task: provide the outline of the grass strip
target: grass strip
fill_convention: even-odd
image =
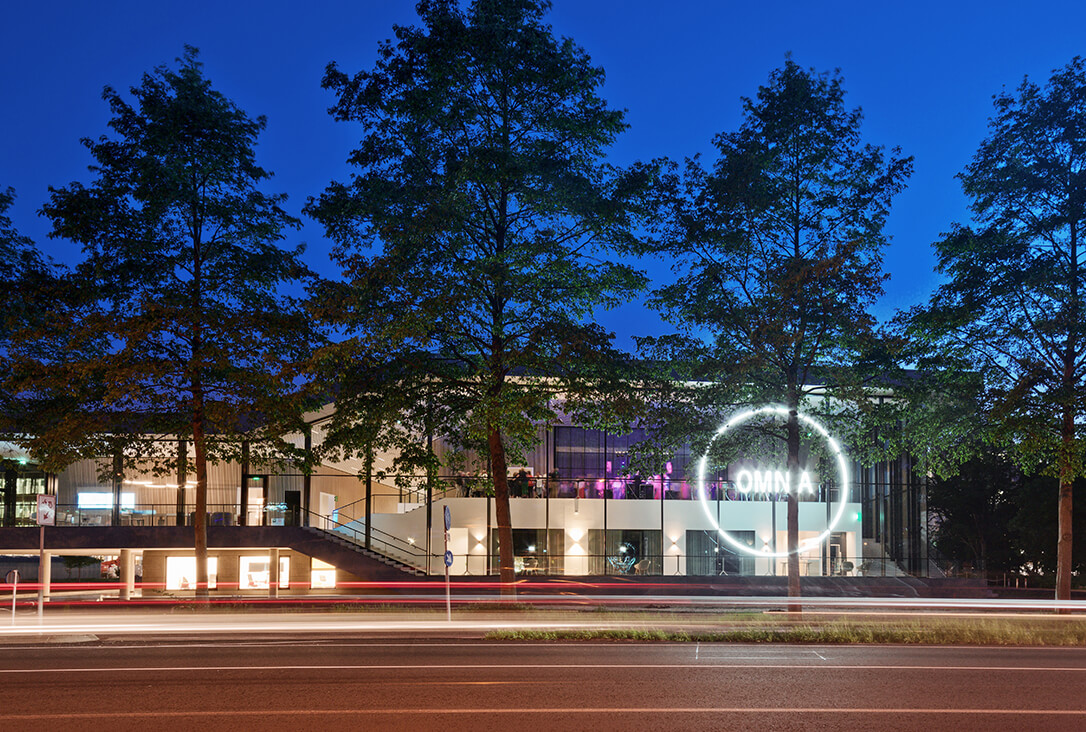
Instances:
[[[624,628],[539,630],[498,630],[486,634],[486,639],[504,641],[609,641],[852,644],[1047,646],[1086,646],[1086,622],[1049,622],[1032,619],[1027,621],[1007,620],[930,620],[912,623],[873,623],[838,621],[814,624],[799,623],[784,625],[761,624],[719,629],[687,629],[683,630]]]

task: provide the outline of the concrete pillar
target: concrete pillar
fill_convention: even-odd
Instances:
[[[39,579],[42,584],[41,597],[43,601],[49,601],[50,597],[51,583],[51,572],[52,556],[51,552],[46,551],[43,555],[39,568]]]
[[[270,548],[269,553],[269,598],[274,599],[278,597],[278,587],[280,579],[280,560],[278,548]]]
[[[132,598],[134,588],[135,568],[135,564],[132,549],[121,549],[119,559],[120,583],[120,600],[127,601]]]

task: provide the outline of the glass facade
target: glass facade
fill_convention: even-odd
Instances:
[[[27,526],[36,524],[36,495],[47,493],[47,473],[33,469],[9,468],[3,471],[3,478],[0,488],[2,499],[0,503],[0,526]]]
[[[642,475],[632,467],[630,449],[646,438],[645,430],[640,428],[633,429],[622,435],[599,430],[567,426],[555,426],[554,431],[554,476],[558,486],[550,488],[552,497],[602,497],[624,499],[659,499],[662,490],[670,497],[691,497],[687,474],[691,459],[690,450],[684,447],[674,454],[657,457],[654,475]]]
[[[715,531],[689,530],[686,534],[687,574],[699,576],[748,575],[755,575],[755,558],[751,555],[740,553]],[[754,548],[755,531],[731,531],[730,533],[736,540]]]

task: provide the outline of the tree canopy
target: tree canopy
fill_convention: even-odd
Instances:
[[[93,182],[53,190],[43,212],[53,221],[53,235],[82,244],[86,258],[75,274],[88,299],[79,332],[57,336],[89,345],[87,360],[58,363],[56,390],[73,379],[94,384],[94,402],[70,417],[69,432],[53,439],[83,439],[106,432],[108,440],[125,444],[127,454],[173,466],[179,458],[170,450],[165,454],[147,441],[158,433],[191,440],[195,451],[198,586],[206,592],[206,520],[207,462],[236,454],[241,436],[272,438],[297,422],[296,382],[299,365],[313,347],[307,319],[296,302],[278,292],[281,286],[308,277],[298,249],[283,249],[277,245],[298,222],[282,210],[283,195],[265,194],[259,186],[271,176],[255,162],[255,145],[266,120],[249,116],[211,86],[193,48],[187,47],[177,69],[160,66],[130,90],[132,102],[108,86],[102,95],[110,107],[112,136],[83,140],[96,162]]]
[[[59,300],[61,271],[39,251],[32,240],[17,231],[7,213],[14,201],[15,193],[11,188],[0,189],[0,432],[11,435],[34,429],[28,418],[30,410],[18,364],[22,362],[38,340],[38,336],[53,314],[62,308]]]
[[[360,124],[364,135],[349,159],[356,171],[349,183],[333,183],[307,210],[326,226],[347,279],[335,292],[330,321],[356,336],[355,347],[397,366],[398,381],[422,385],[427,395],[414,405],[464,445],[482,447],[494,479],[503,583],[513,580],[512,545],[506,475],[507,452],[517,455],[535,438],[536,422],[552,416],[556,396],[570,400],[607,374],[614,355],[608,333],[589,321],[593,311],[631,297],[644,287],[644,276],[630,266],[608,260],[606,252],[632,243],[646,180],[645,170],[620,170],[602,161],[609,144],[626,128],[622,112],[609,108],[598,92],[604,74],[572,40],[556,38],[543,19],[550,3],[533,0],[476,0],[465,6],[451,0],[424,0],[417,5],[422,27],[395,27],[395,40],[382,45],[375,68],[349,76],[332,63],[323,83],[338,95],[331,112],[336,119]]]
[[[685,328],[689,337],[705,342],[700,358],[717,369],[705,376],[741,392],[729,398],[754,404],[781,403],[790,410],[785,431],[790,471],[797,470],[800,450],[799,409],[810,409],[809,395],[834,391],[843,396],[856,381],[856,365],[872,348],[876,323],[868,309],[883,291],[882,252],[888,241],[883,229],[893,196],[903,188],[912,166],[911,159],[861,141],[861,111],[845,107],[842,76],[803,69],[789,57],[752,99],[744,99],[744,119],[738,131],[718,134],[714,140],[719,156],[709,171],[696,159],[687,162],[676,207],[674,232],[658,248],[672,259],[677,281],[656,291],[654,300],[669,319]],[[789,498],[788,515],[790,595],[798,595],[798,509],[794,495]]]
[[[971,197],[976,227],[958,226],[936,245],[940,270],[949,280],[933,294],[930,304],[913,312],[910,332],[949,362],[980,373],[984,380],[983,401],[995,427],[987,436],[1029,471],[1037,469],[1059,480],[1059,529],[1056,598],[1070,598],[1072,530],[1072,484],[1084,472],[1082,426],[1086,410],[1086,332],[1082,304],[1086,273],[1086,252],[1082,240],[1086,222],[1086,62],[1077,58],[1055,72],[1043,88],[1026,78],[1016,92],[996,95],[988,135],[961,176],[964,192]]]

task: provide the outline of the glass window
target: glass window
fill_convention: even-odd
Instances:
[[[80,509],[112,509],[113,505],[113,494],[108,492],[80,492],[77,496],[77,504]],[[135,509],[135,493],[122,493],[120,507],[123,509]]]
[[[686,536],[687,564],[687,575],[696,576],[740,575],[751,575],[755,573],[754,565],[755,557],[740,551],[729,543],[715,531],[688,530]],[[749,546],[753,549],[755,541],[755,531],[730,531],[729,534],[738,541]]]
[[[618,434],[578,427],[556,426],[554,430],[555,457],[554,464],[561,480],[597,480],[607,478],[616,479],[630,474],[630,452],[632,447],[644,441],[646,437],[644,428],[635,428],[624,434]],[[676,479],[684,479],[686,467],[690,460],[689,448],[683,447],[674,455],[668,457],[667,461],[671,466],[671,476]]]
[[[239,589],[245,590],[258,589],[268,589],[269,583],[269,557],[266,555],[261,557],[245,556],[240,557],[239,564]]]
[[[311,576],[310,587],[314,589],[330,589],[336,587],[336,571],[334,566],[315,558],[311,562]]]
[[[167,556],[166,561],[166,590],[196,590],[196,560],[194,556]],[[208,576],[208,589],[215,589],[217,585],[217,557],[209,557],[207,562]]]
[[[658,530],[607,530],[606,537],[604,572],[608,574],[661,574],[661,558],[662,532]]]
[[[239,560],[239,589],[268,589],[270,584],[269,570],[270,566],[270,554],[261,556],[242,556]],[[285,589],[289,587],[289,557],[284,556],[279,559],[280,564],[278,587]]]
[[[529,575],[558,574],[563,572],[563,563],[564,531],[560,529],[547,530],[543,529],[513,529],[514,566],[515,572]],[[499,551],[498,532],[494,530],[491,534],[491,553],[494,558],[493,567],[497,572]]]

